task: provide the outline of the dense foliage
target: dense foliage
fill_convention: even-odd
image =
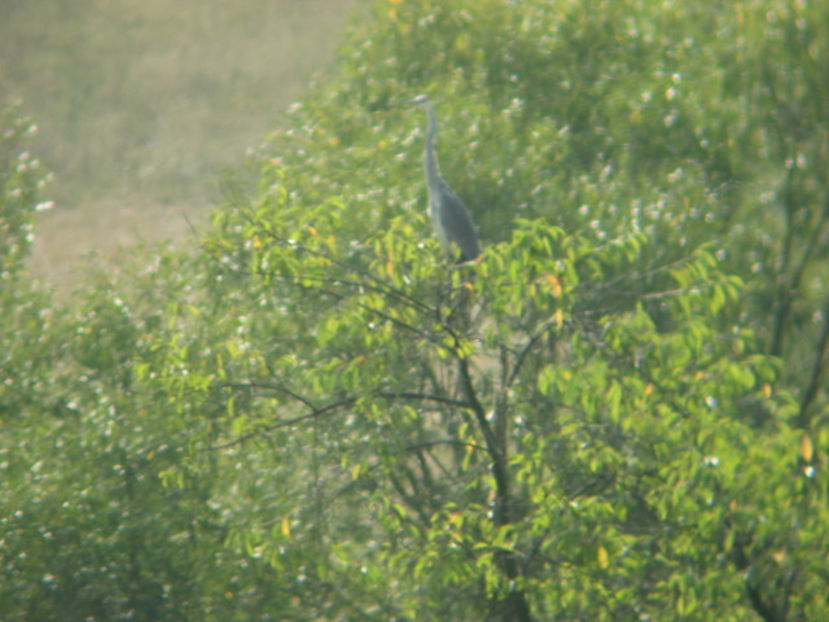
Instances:
[[[61,315],[45,312],[46,297],[23,284],[22,247],[4,246],[3,314],[15,320],[2,328],[3,500],[0,605],[9,619],[539,619],[807,620],[827,618],[827,397],[825,385],[829,316],[827,293],[829,117],[825,114],[829,9],[820,4],[761,0],[713,9],[705,3],[429,1],[379,2],[372,20],[351,34],[339,74],[292,109],[250,166],[253,184],[241,173],[227,184],[227,199],[198,250],[186,255],[140,255],[125,279],[105,278]],[[450,266],[429,234],[420,166],[424,119],[405,102],[420,91],[437,100],[443,170],[479,222],[486,252],[475,265]],[[36,201],[31,179],[21,181],[17,146],[4,147],[3,227],[23,241]],[[26,123],[6,122],[15,141]]]

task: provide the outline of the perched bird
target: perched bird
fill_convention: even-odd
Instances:
[[[426,95],[419,95],[410,102],[424,108],[427,114],[428,122],[424,153],[424,168],[428,189],[429,213],[433,223],[436,235],[445,253],[449,256],[453,257],[453,245],[457,245],[461,252],[460,262],[466,262],[476,259],[480,254],[479,242],[473,221],[466,206],[442,177],[439,168],[434,146],[434,140],[437,129],[437,122],[432,104]]]

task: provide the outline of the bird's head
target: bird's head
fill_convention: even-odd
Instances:
[[[414,105],[425,106],[431,103],[427,95],[423,94],[420,94],[415,97],[411,99],[409,103]]]

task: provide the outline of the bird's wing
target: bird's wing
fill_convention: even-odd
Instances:
[[[461,248],[464,262],[476,258],[480,253],[478,237],[472,218],[467,208],[460,198],[456,195],[449,185],[444,182],[441,189],[441,207],[440,212],[441,225],[449,241],[458,244]]]

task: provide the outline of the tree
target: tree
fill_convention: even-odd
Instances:
[[[770,393],[779,368],[752,351],[749,331],[715,329],[726,305],[737,300],[740,282],[722,273],[712,253],[698,248],[681,260],[664,266],[650,260],[646,234],[602,241],[597,234],[569,235],[538,220],[520,222],[510,241],[489,247],[479,267],[446,268],[432,242],[424,245],[415,232],[429,230],[421,215],[393,220],[388,229],[369,233],[358,246],[337,236],[345,204],[307,205],[278,167],[262,175],[266,190],[255,205],[221,215],[221,227],[205,244],[215,261],[210,279],[221,284],[209,324],[228,337],[205,358],[195,343],[200,373],[179,373],[185,360],[177,359],[161,382],[177,387],[192,411],[222,403],[226,417],[215,420],[199,442],[240,465],[242,482],[269,490],[270,502],[257,506],[234,540],[271,562],[309,612],[316,616],[415,619],[446,615],[462,619],[574,618],[647,615],[676,608],[681,615],[743,619],[753,605],[741,590],[747,539],[753,543],[755,523],[795,481],[801,498],[785,505],[819,533],[811,500],[816,484],[797,470],[797,435],[784,423],[789,402]],[[820,574],[811,549],[784,553]],[[759,408],[772,419],[758,428],[744,414]],[[773,536],[762,546],[770,557],[781,543]]]
[[[66,369],[93,379],[80,385],[58,375],[66,395],[80,395],[76,431],[99,463],[132,467],[105,480],[120,488],[124,472],[145,473],[139,495],[122,501],[142,518],[96,551],[127,561],[136,541],[159,543],[142,567],[160,569],[179,588],[178,564],[206,579],[186,606],[181,595],[152,598],[154,583],[122,591],[117,574],[91,582],[107,595],[150,598],[156,617],[239,615],[299,619],[611,619],[787,620],[826,618],[827,491],[823,325],[803,321],[823,304],[825,180],[819,175],[825,155],[822,76],[825,59],[826,8],[765,0],[733,7],[636,3],[474,3],[458,1],[384,3],[344,50],[341,73],[293,109],[250,168],[253,185],[241,175],[229,182],[227,200],[193,256],[169,255],[91,294],[72,319]],[[435,95],[443,124],[438,145],[447,178],[470,205],[487,246],[478,265],[446,266],[429,234],[419,162],[422,119],[401,103],[420,91]],[[31,483],[20,461],[12,479],[17,500]],[[88,461],[72,456],[85,478],[96,476]],[[208,571],[205,560],[219,549],[225,557]],[[36,536],[17,530],[20,551]],[[188,525],[187,543],[171,537]],[[113,436],[94,435],[106,423]]]
[[[278,608],[273,597],[259,587],[273,583],[273,571],[263,564],[239,558],[221,550],[229,526],[208,501],[213,482],[209,468],[169,489],[161,486],[160,473],[181,461],[188,440],[176,421],[169,418],[158,396],[137,394],[134,382],[136,363],[151,359],[149,334],[156,333],[165,308],[184,273],[185,259],[167,254],[150,273],[136,269],[127,288],[117,292],[108,278],[93,286],[68,309],[55,300],[27,273],[24,262],[31,244],[36,212],[50,206],[40,192],[49,175],[28,149],[28,140],[37,127],[15,107],[8,107],[0,119],[0,324],[0,499],[0,606],[4,620],[246,620]]]
[[[698,7],[562,4],[555,15],[536,5],[517,9],[497,2],[478,10],[459,4],[401,3],[348,57],[345,82],[289,116],[293,130],[278,135],[263,157],[256,195],[235,194],[206,243],[214,313],[204,320],[221,339],[193,375],[189,355],[206,351],[197,343],[172,359],[163,383],[193,391],[181,411],[224,405],[226,416],[205,427],[199,444],[237,460],[249,484],[276,490],[233,539],[277,567],[307,612],[331,617],[584,618],[655,616],[667,611],[698,619],[820,618],[827,575],[814,551],[825,550],[825,475],[821,428],[803,433],[803,407],[786,392],[791,364],[763,356],[770,318],[767,305],[753,306],[744,292],[761,291],[768,271],[754,271],[752,238],[781,239],[772,222],[743,236],[764,164],[751,159],[763,113],[742,119],[742,90],[731,91],[734,68],[751,66],[759,30],[742,30],[746,16]],[[442,150],[447,176],[480,217],[485,239],[494,240],[479,268],[448,271],[430,258],[425,224],[409,198],[419,196],[412,123],[398,107],[398,93],[428,92],[431,80],[442,85]],[[736,48],[698,43],[723,28],[739,34]],[[814,52],[819,72],[821,38],[796,49]],[[771,5],[758,2],[750,15],[766,15]],[[805,19],[821,23],[822,8]]]

